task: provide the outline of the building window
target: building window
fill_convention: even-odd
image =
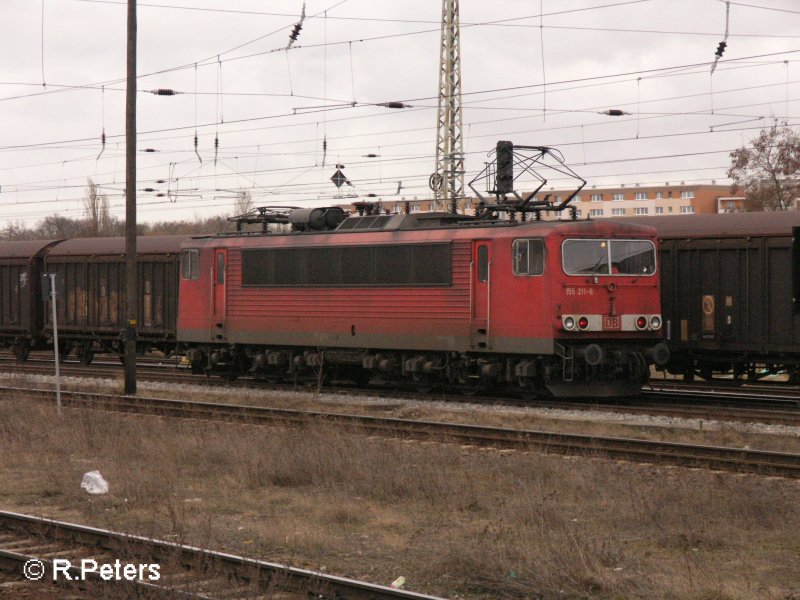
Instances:
[[[638,200],[646,200],[647,198],[647,193],[645,192],[636,192],[635,195],[635,199]]]
[[[615,201],[623,201],[624,199],[624,194],[622,193],[616,193],[612,195],[612,200]]]
[[[596,217],[603,216],[604,212],[603,209],[591,209],[589,213],[590,218],[591,217]]]
[[[647,207],[636,207],[635,210],[635,214],[638,215],[647,215],[649,211]]]
[[[681,206],[680,209],[681,214],[694,214],[695,211],[693,206]]]
[[[664,208],[662,207],[655,207],[655,214],[664,214]]]
[[[580,195],[576,195],[573,199],[573,201],[578,202],[582,201],[581,200],[581,196]]]
[[[594,193],[596,194],[591,194],[590,199],[593,202],[601,202],[603,199],[603,194],[601,193]]]
[[[544,243],[542,239],[524,239],[513,241],[514,273],[517,275],[542,275],[544,271],[545,255]]]
[[[559,203],[562,201],[562,197],[560,195],[556,195],[554,201],[554,202]]]
[[[684,199],[691,199],[695,197],[694,191],[689,190],[687,191],[682,191],[680,197]]]
[[[661,191],[657,192],[656,193],[656,199],[663,199],[663,192],[659,192]]]
[[[625,209],[623,208],[613,208],[612,211],[612,216],[624,216],[625,214]]]
[[[673,207],[671,206],[668,207],[668,212],[671,213],[673,213]]]

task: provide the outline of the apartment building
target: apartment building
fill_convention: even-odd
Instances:
[[[572,202],[581,217],[599,218],[644,215],[660,215],[735,212],[744,209],[744,195],[733,195],[729,185],[703,184],[672,184],[668,182],[662,185],[606,187],[586,186]],[[386,199],[379,202],[384,212],[429,212],[433,203],[429,198],[420,199],[416,198]],[[539,193],[537,199],[549,195],[552,202],[559,203],[568,197],[572,190],[547,190]],[[470,213],[477,199],[465,198],[459,202],[459,212]],[[351,211],[358,207],[356,202],[353,206],[342,206]]]

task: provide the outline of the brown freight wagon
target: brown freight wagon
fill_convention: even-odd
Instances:
[[[59,241],[48,241],[32,241],[0,242],[0,346],[11,348],[18,360],[26,360],[30,350],[44,348],[46,341],[43,331],[43,317],[44,311],[41,282],[43,255]]]
[[[48,253],[44,260],[43,272],[56,273],[59,296],[57,307],[60,352],[65,355],[74,350],[80,361],[88,365],[97,351],[123,353],[122,333],[125,329],[125,238],[74,239],[61,242]],[[176,331],[180,245],[187,236],[147,236],[137,238],[137,254],[139,297],[137,312],[137,351],[158,350],[168,353],[174,349],[176,342]],[[44,318],[47,335],[52,335],[52,321],[49,308]]]
[[[671,354],[669,370],[690,379],[697,375],[709,380],[717,374],[732,372],[736,378],[746,376],[751,380],[775,373],[786,372],[795,379],[800,372],[800,227],[800,211],[644,217],[623,220],[655,227],[660,241],[660,266],[662,278],[662,308]]]

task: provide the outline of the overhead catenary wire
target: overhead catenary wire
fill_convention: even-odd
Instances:
[[[305,119],[295,118],[287,119],[282,120],[287,121],[286,125],[281,124],[281,126],[294,127],[301,126],[304,124],[299,121],[305,121]],[[642,112],[640,106],[639,107],[640,101],[639,103],[640,98],[637,97],[637,112],[636,116],[637,122],[637,139],[639,132],[639,121],[642,120]],[[347,148],[341,148],[341,144],[338,140],[341,138],[333,133],[331,139],[337,140],[336,144],[336,148],[337,152],[347,151]],[[549,98],[550,88],[550,84],[548,82],[547,85],[542,87],[542,89],[537,93],[548,94],[548,100]],[[220,161],[224,160],[226,156],[230,156],[230,152],[223,152],[220,148],[219,157]],[[222,121],[222,119],[218,117],[215,121],[216,125],[215,130],[219,131],[219,125]],[[548,117],[550,114],[550,107],[547,102],[543,106],[547,111]],[[786,107],[787,116],[789,111],[788,100],[788,90],[787,88],[786,98],[786,102],[787,108]],[[291,148],[288,154],[298,156],[301,154],[292,151],[296,148]],[[584,122],[581,127],[587,126],[587,132],[589,127],[593,126],[593,124]],[[230,129],[226,127],[223,131],[226,137],[226,140],[228,140],[227,136]],[[70,162],[70,171],[74,171],[75,166],[73,162]],[[394,144],[389,143],[395,140],[389,140],[385,147],[390,147]],[[351,68],[351,88],[354,88],[353,81],[352,72]],[[195,134],[197,134],[197,119],[195,116]],[[543,25],[540,18],[539,26],[541,31],[543,29]],[[348,43],[348,50],[352,51],[352,43]],[[229,148],[233,146],[232,144],[226,143],[226,148]],[[487,119],[487,122],[492,121],[498,122],[499,120]],[[259,146],[256,152],[260,154],[261,147]],[[487,109],[495,110],[495,107],[487,107]],[[540,13],[543,13],[542,7],[540,4]],[[327,98],[328,94],[326,89],[325,97]],[[164,136],[165,139],[170,139],[170,137]],[[508,110],[516,110],[513,108],[508,108]],[[234,170],[238,172],[239,171],[238,167]],[[641,84],[637,81],[637,87]],[[196,98],[197,95],[195,95],[195,102],[197,101]],[[614,105],[617,106],[618,105],[615,101]],[[353,92],[352,97],[356,96]],[[111,149],[109,147],[109,155]],[[378,165],[382,164],[378,161]],[[287,58],[289,53],[286,53]],[[288,121],[293,121],[289,124]],[[245,130],[244,127],[240,129]],[[352,61],[352,55],[351,57],[351,63]],[[218,95],[222,95],[219,92]],[[504,105],[502,108],[506,108]],[[568,106],[563,108],[569,108]],[[327,121],[327,117],[324,119]],[[706,121],[710,121],[708,118]],[[323,113],[324,115],[327,111]],[[230,164],[230,161],[227,162]]]

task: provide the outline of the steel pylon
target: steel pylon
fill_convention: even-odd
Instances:
[[[464,161],[462,127],[461,69],[459,11],[459,0],[442,0],[442,19],[439,78],[437,125],[436,160],[435,172],[430,179],[430,186],[435,194],[435,210],[456,210],[458,201],[464,197]]]

